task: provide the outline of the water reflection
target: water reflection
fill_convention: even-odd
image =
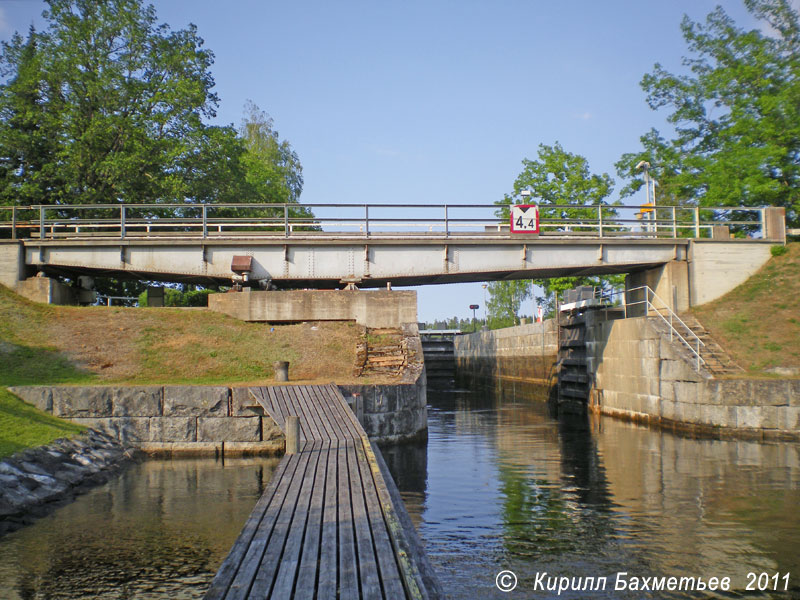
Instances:
[[[32,525],[0,539],[0,597],[7,599],[70,598],[201,598],[271,476],[278,459],[238,459],[225,461],[199,460],[150,461],[134,466],[118,478],[92,491]]]
[[[449,392],[430,396],[428,443],[383,448],[383,454],[443,584],[452,599],[557,597],[555,592],[534,591],[537,573],[573,577],[609,577],[606,591],[563,592],[559,598],[618,599],[661,598],[800,598],[800,445],[742,441],[696,440],[604,418],[559,422],[548,413],[547,405],[521,396],[513,388],[502,393]],[[30,526],[0,539],[0,598],[201,598],[272,474],[278,459],[243,459],[221,463],[211,460],[146,462]],[[640,576],[732,577],[734,591],[728,594],[613,591],[614,576],[621,571]],[[743,591],[749,572],[791,573],[789,593]],[[495,576],[502,569],[512,569],[519,577],[518,589],[507,595],[495,589]]]
[[[786,598],[800,596],[800,485],[800,447],[795,444],[769,444],[745,441],[694,440],[604,418],[561,422],[554,420],[543,403],[520,397],[512,391],[498,394],[453,392],[430,396],[427,482],[403,472],[403,460],[390,463],[410,513],[419,524],[420,534],[448,593],[454,598],[509,597],[493,588],[496,573],[509,568],[519,576],[518,597],[556,597],[554,592],[534,591],[536,574],[544,571],[553,576],[609,577],[607,591],[563,592],[560,598],[650,598],[729,597]],[[613,591],[614,576],[622,571],[641,576],[731,577],[734,591],[728,594]],[[794,593],[744,592],[749,572],[792,573],[790,583]]]

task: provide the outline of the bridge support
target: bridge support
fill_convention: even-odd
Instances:
[[[25,278],[25,248],[21,241],[0,241],[0,283],[13,290],[16,288],[18,283]]]
[[[302,290],[290,291],[256,291],[209,295],[209,309],[246,321],[265,322],[336,321],[353,321],[368,327],[400,327],[403,323],[417,323],[417,299],[415,291]]]

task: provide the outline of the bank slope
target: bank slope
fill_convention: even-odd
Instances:
[[[719,343],[746,372],[746,376],[773,376],[800,374],[800,242],[786,244],[784,253],[780,254],[781,250],[773,251],[773,256],[761,270],[739,286],[718,300],[696,307],[691,311]]]

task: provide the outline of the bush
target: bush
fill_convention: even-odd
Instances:
[[[770,251],[772,256],[775,257],[780,256],[784,254],[789,251],[785,245],[774,245],[776,246],[771,246]]]
[[[164,288],[164,305],[167,307],[204,307],[208,306],[208,295],[215,292],[209,289],[195,290],[191,290],[184,292],[174,288]],[[139,295],[139,307],[147,307],[147,293],[146,291]]]

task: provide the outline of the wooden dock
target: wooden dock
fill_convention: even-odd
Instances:
[[[207,592],[205,599],[281,598],[318,599],[410,599],[441,598],[442,593],[379,451],[373,447],[339,390],[333,385],[321,386],[283,386],[251,388],[249,392],[285,432],[286,416],[298,416],[300,420],[300,452],[284,456]]]

